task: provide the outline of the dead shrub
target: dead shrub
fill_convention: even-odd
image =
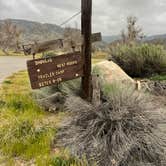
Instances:
[[[88,160],[90,166],[90,163],[95,161],[97,165],[102,166],[144,166],[146,165],[163,166],[166,161],[164,153],[165,140],[162,140],[158,134],[156,134],[157,125],[157,121],[155,119],[155,108],[152,103],[149,103],[144,95],[134,92],[128,88],[120,87],[122,88],[112,87],[104,89],[108,91],[106,97],[104,92],[104,99],[102,104],[98,107],[96,107],[78,97],[74,96],[68,96],[65,106],[66,105],[67,110],[71,111],[72,116],[65,121],[63,126],[59,132],[58,139],[58,144],[69,148],[72,154],[81,157],[85,155]]]

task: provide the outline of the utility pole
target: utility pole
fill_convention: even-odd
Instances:
[[[82,94],[84,99],[85,99],[90,102],[92,101],[92,82],[91,69],[92,65],[91,58],[91,43],[92,25],[92,0],[81,0],[81,14],[82,12],[81,21],[81,30],[83,38],[82,54],[84,62],[83,73],[84,76],[82,78],[82,89],[83,93]]]

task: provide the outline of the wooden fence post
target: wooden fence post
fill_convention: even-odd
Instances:
[[[83,71],[84,75],[82,78],[82,84],[83,98],[91,102],[92,100],[92,82],[91,69],[92,65],[91,58],[91,41],[92,27],[91,23],[92,17],[92,0],[81,0],[81,9],[82,13],[81,24],[81,30],[83,38],[82,54],[84,62],[84,67]]]
[[[92,104],[97,107],[100,106],[101,102],[101,89],[99,77],[98,75],[93,75],[92,78],[93,91],[92,96]]]

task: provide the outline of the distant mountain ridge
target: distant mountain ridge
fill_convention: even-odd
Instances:
[[[166,34],[160,34],[158,35],[154,35],[145,37],[143,40],[145,43],[147,41],[148,42],[156,40],[166,40]],[[103,36],[103,40],[108,43],[113,43],[111,42],[117,41],[121,39],[121,36],[119,35],[115,35],[111,36]]]
[[[114,35],[110,36],[104,36],[102,37],[104,42],[108,43],[112,43],[113,42],[121,39],[121,36],[119,35]]]
[[[157,35],[154,35],[145,37],[144,41],[145,39],[145,41],[149,41],[157,39],[166,39],[166,34],[161,34]]]
[[[30,43],[34,41],[42,41],[51,40],[59,38],[61,38],[63,34],[64,28],[61,27],[55,24],[41,23],[33,21],[24,20],[18,19],[9,19],[12,23],[19,27],[23,32],[23,33],[21,37],[21,41],[26,44],[26,43]],[[155,43],[159,41],[166,44],[166,34],[163,34],[159,35],[148,36],[142,41],[146,42],[150,42]],[[117,41],[121,39],[121,36],[119,35],[114,35],[110,36],[103,36],[103,44],[108,44]],[[6,20],[0,20],[0,27],[4,22]]]
[[[32,41],[36,41],[50,40],[58,38],[62,36],[63,32],[63,28],[62,28],[59,26],[53,24],[49,24],[45,23],[43,24],[38,22],[23,20],[13,19],[9,19],[9,20],[23,31],[21,38],[21,41],[25,43],[32,42]],[[0,20],[0,25],[4,23],[4,20]]]
[[[62,37],[64,29],[64,28],[61,27],[56,25],[57,24],[40,23],[38,22],[25,20],[17,19],[7,19],[9,20],[15,25],[19,27],[23,32],[21,37],[21,41],[26,44],[26,43],[30,43],[34,41],[41,41],[50,40]],[[103,36],[103,41],[107,43],[110,43],[118,39],[120,39],[120,36]],[[3,24],[5,20],[0,20],[0,25],[2,25]]]

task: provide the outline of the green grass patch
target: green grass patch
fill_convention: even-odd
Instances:
[[[164,75],[156,75],[150,78],[151,80],[156,81],[166,81],[166,74]]]
[[[28,57],[26,56],[25,56],[23,52],[14,53],[16,52],[14,50],[10,50],[8,51],[8,55],[6,55],[0,48],[0,56],[15,56],[24,57]],[[42,56],[42,54],[36,54],[36,58],[41,58]],[[29,55],[27,56],[32,58],[32,55]]]
[[[0,147],[4,155],[7,155],[11,157],[16,157],[21,156],[25,159],[31,159],[38,156],[39,155],[44,155],[48,153],[49,153],[50,147],[50,141],[53,137],[54,133],[53,129],[47,128],[43,126],[41,126],[37,128],[35,125],[33,120],[26,118],[27,119],[20,117],[16,119],[15,119],[8,124],[6,124],[0,132],[1,139]]]
[[[28,75],[26,71],[22,71],[17,73],[10,77],[5,81],[3,83],[0,90],[0,143],[0,164],[14,166],[17,160],[24,161],[28,166],[28,162],[33,161],[35,165],[40,166],[46,166],[51,165],[62,166],[53,163],[60,162],[60,159],[55,160],[58,155],[54,153],[52,148],[52,143],[55,137],[59,124],[66,114],[62,112],[61,113],[53,114],[46,112],[39,107],[36,103],[33,98],[33,94],[30,87],[29,82]],[[64,163],[68,163],[65,159]]]
[[[6,80],[2,83],[7,84],[12,84],[11,80]]]
[[[23,52],[17,53],[13,52],[15,51],[9,50],[8,53],[9,56],[24,56],[24,53]],[[0,56],[6,56],[6,55],[0,48]]]

